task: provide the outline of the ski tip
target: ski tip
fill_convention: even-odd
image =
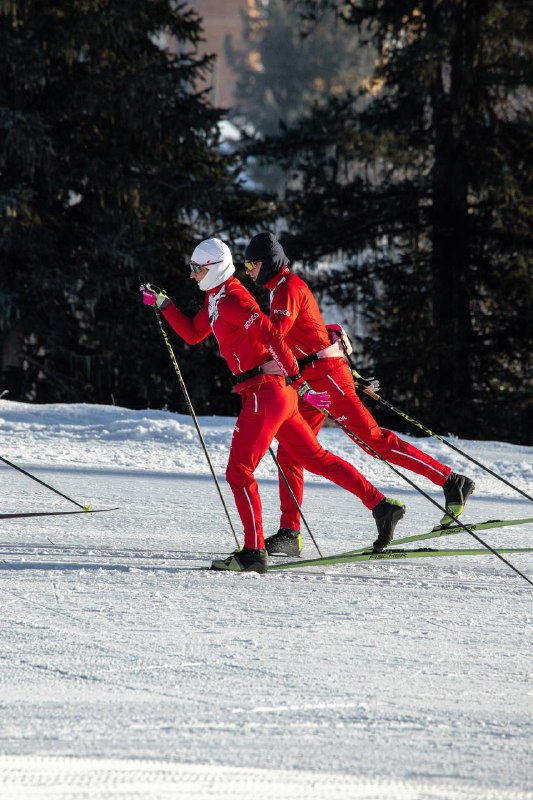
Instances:
[[[83,508],[84,512],[92,514],[97,513],[108,512],[121,509],[119,508],[121,507],[98,508],[93,508],[92,505],[88,505],[88,506]]]

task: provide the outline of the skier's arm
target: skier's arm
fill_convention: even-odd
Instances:
[[[327,408],[330,403],[330,395],[326,392],[315,392],[300,375],[297,362],[292,352],[285,343],[279,332],[266,316],[255,306],[231,302],[219,307],[220,314],[230,314],[232,323],[242,327],[243,333],[249,335],[267,347],[272,358],[278,365],[281,371],[290,381],[292,388],[308,403],[319,408]]]
[[[256,305],[232,301],[229,297],[224,305],[220,304],[219,309],[221,316],[227,316],[233,324],[242,329],[244,336],[250,336],[267,348],[272,358],[280,368],[283,374],[290,378],[298,375],[299,371],[298,365],[292,352],[285,343],[279,331],[259,309]]]
[[[175,332],[189,344],[195,344],[206,338],[211,331],[207,308],[205,304],[199,312],[192,318],[188,317],[179,310],[164,291],[150,284],[140,286],[139,290],[142,294],[143,304],[158,308]]]
[[[211,332],[211,327],[206,306],[204,305],[196,315],[192,318],[188,317],[176,307],[171,300],[162,310],[162,314],[176,333],[190,345],[198,343],[207,337]]]
[[[301,289],[289,281],[284,281],[274,289],[270,307],[270,321],[277,329],[282,336],[286,336],[294,324],[299,313],[302,301]]]

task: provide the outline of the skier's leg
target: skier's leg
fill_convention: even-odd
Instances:
[[[226,478],[232,490],[244,530],[244,547],[252,549],[264,549],[264,540],[261,501],[254,473],[258,465],[271,443],[279,427],[296,406],[296,396],[293,390],[283,386],[278,380],[272,380],[258,385],[242,393],[243,405],[234,429],[226,473]]]
[[[331,401],[330,413],[337,418],[342,420],[346,427],[387,461],[396,466],[402,467],[427,478],[436,485],[443,488],[446,509],[447,513],[440,520],[440,525],[447,526],[453,523],[453,516],[457,517],[463,513],[466,501],[475,488],[475,482],[466,476],[452,472],[450,467],[436,460],[426,453],[405,441],[389,430],[380,428],[377,422],[362,403],[356,392],[352,379],[344,374],[335,376],[335,381],[329,375],[329,381],[334,387],[329,389]],[[324,390],[321,386],[315,389]]]
[[[323,448],[310,428],[299,413],[296,412],[282,424],[275,437],[287,451],[293,460],[301,464],[304,469],[327,478],[358,497],[368,509],[373,509],[385,496],[376,488],[351,464]]]
[[[300,463],[296,462],[289,451],[280,442],[277,452],[277,458],[281,469],[300,507],[302,505],[304,484],[303,469]],[[281,475],[279,481],[280,509],[281,513],[280,520],[280,529],[300,531],[300,513]],[[298,404],[298,410],[316,436],[325,420],[324,414],[304,401]]]
[[[405,507],[401,502],[386,497],[352,465],[323,448],[300,414],[295,413],[279,428],[276,438],[287,450],[293,459],[302,464],[303,468],[327,478],[358,497],[367,508],[371,509],[378,529],[378,535],[373,548],[378,552],[382,551],[392,540],[395,527],[405,513]]]
[[[391,431],[381,428],[357,395],[351,376],[347,377],[342,374],[329,382],[331,403],[329,410],[331,414],[342,421],[345,426],[386,460],[393,464],[407,469],[427,478],[435,484],[443,487],[452,469],[399,437]]]

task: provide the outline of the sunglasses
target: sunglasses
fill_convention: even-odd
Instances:
[[[222,263],[223,259],[213,262],[209,262],[205,264],[199,264],[190,260],[190,267],[191,271],[195,274],[199,274],[204,268],[213,266],[217,264]]]
[[[251,271],[256,268],[256,267],[259,262],[255,261],[245,261],[244,264],[245,268],[247,271]]]

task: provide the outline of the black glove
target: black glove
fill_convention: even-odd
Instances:
[[[379,380],[372,376],[368,379],[364,378],[354,369],[352,369],[352,374],[354,378],[355,382],[357,388],[369,389],[375,393],[379,393],[380,388],[380,384]]]

